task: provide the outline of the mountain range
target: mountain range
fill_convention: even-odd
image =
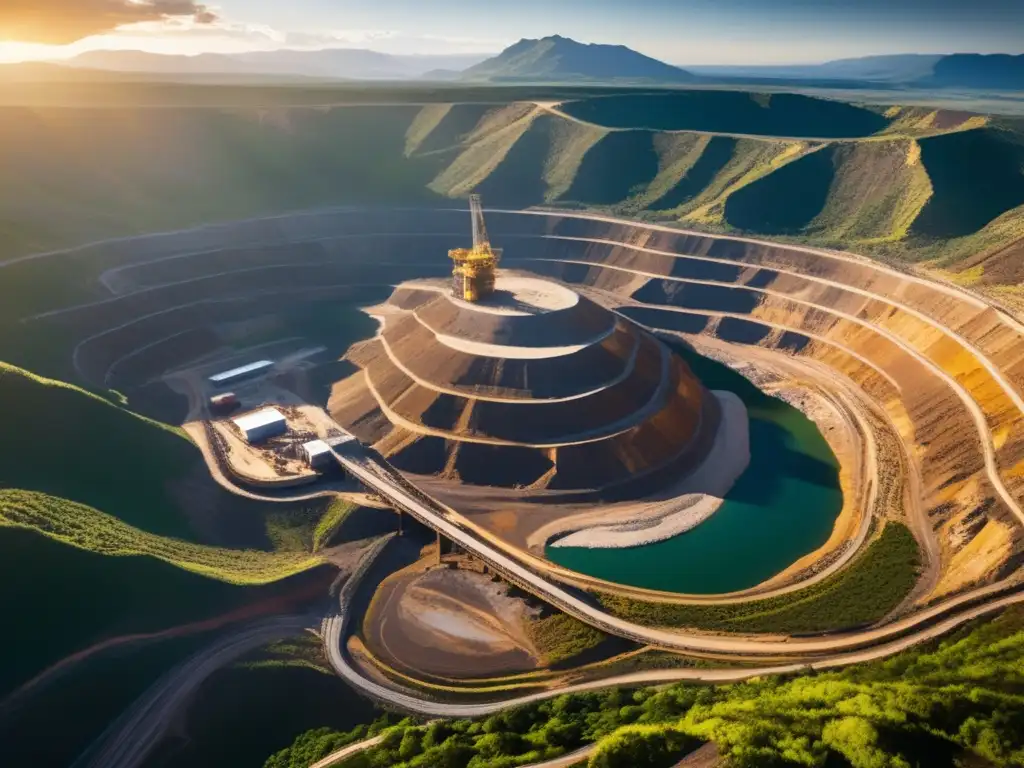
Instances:
[[[347,80],[436,80],[478,82],[625,82],[679,84],[698,82],[793,83],[811,86],[838,82],[848,87],[945,88],[1024,90],[1024,55],[990,54],[902,54],[837,60],[815,65],[765,66],[674,66],[621,45],[585,44],[557,35],[536,39],[523,39],[497,54],[396,55],[363,49],[284,50],[228,54],[164,55],[132,51],[92,51],[56,64],[72,68],[156,75],[243,77],[290,77]]]
[[[695,66],[688,68],[696,75],[707,78],[725,78],[749,81],[753,79],[792,80],[836,80],[927,88],[964,88],[1018,90],[1024,89],[1024,55],[956,53],[952,54],[905,54],[874,56],[836,60],[814,65],[764,66]]]
[[[316,78],[374,80],[401,80],[418,79],[431,70],[462,70],[487,58],[488,54],[420,55],[392,55],[364,49],[337,48],[317,50],[284,50],[223,54],[203,54],[192,56],[156,54],[138,51],[118,51],[100,50],[83,53],[69,60],[58,63],[71,67],[112,71],[158,74],[217,75],[267,75]]]

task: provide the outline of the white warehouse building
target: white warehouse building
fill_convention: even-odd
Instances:
[[[328,443],[320,439],[316,439],[303,444],[302,449],[307,464],[312,468],[316,470],[323,470],[331,467],[334,462],[334,457],[332,448]]]
[[[239,417],[232,421],[239,429],[250,444],[254,444],[275,436],[286,433],[288,429],[287,421],[284,415],[275,408],[268,407]]]

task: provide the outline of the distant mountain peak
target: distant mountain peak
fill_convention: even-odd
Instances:
[[[498,55],[469,68],[463,74],[463,79],[486,80],[550,81],[569,80],[612,81],[619,80],[675,82],[685,82],[695,79],[691,73],[640,53],[625,46],[594,43],[584,43],[556,34],[537,39],[524,38],[505,49]]]

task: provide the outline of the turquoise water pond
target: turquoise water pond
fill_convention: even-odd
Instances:
[[[816,425],[793,406],[767,395],[729,367],[685,349],[676,348],[709,389],[734,391],[747,406],[750,419],[751,463],[713,516],[692,530],[662,542],[625,549],[590,549],[570,547],[547,547],[546,554],[550,560],[575,571],[623,584],[683,593],[713,594],[750,588],[776,574],[807,553],[812,552],[827,540],[843,504],[838,462]]]

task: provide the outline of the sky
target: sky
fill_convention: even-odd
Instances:
[[[585,42],[622,44],[677,65],[813,63],[839,58],[892,53],[1006,52],[1024,54],[1024,0],[476,0],[207,0],[0,0],[0,61],[66,58],[91,49],[126,49],[183,54],[296,48],[359,47],[390,53],[438,54],[493,53],[521,38],[559,34]]]

